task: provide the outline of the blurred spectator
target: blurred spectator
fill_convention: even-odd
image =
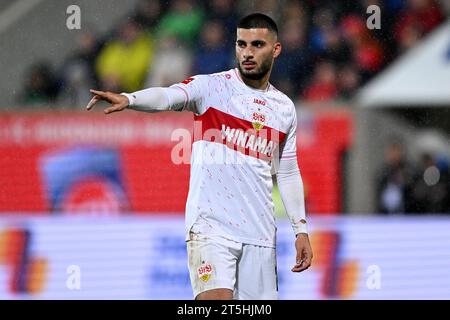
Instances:
[[[239,10],[242,16],[255,12],[260,12],[265,14],[269,16],[276,21],[282,21],[282,15],[281,17],[282,12],[280,9],[284,4],[285,6],[286,1],[281,0],[282,2],[281,4],[279,0],[268,0],[248,1],[244,1],[240,0],[239,3]]]
[[[420,169],[415,178],[412,190],[414,198],[414,206],[412,212],[419,213],[442,213],[449,212],[448,202],[449,192],[449,187],[448,164],[444,161],[441,160],[439,167],[431,154],[427,153],[421,155],[421,162]]]
[[[152,31],[159,22],[160,18],[165,10],[165,6],[161,2],[161,0],[140,0],[136,7],[134,16],[133,20],[137,23],[140,28],[145,31]]]
[[[169,86],[175,83],[180,82],[192,74],[192,53],[176,36],[170,33],[167,33],[160,38],[151,70],[150,71],[146,83],[146,87],[150,87]]]
[[[251,12],[259,11],[274,17],[280,28],[280,40],[283,46],[282,53],[274,66],[271,81],[281,90],[294,98],[300,91],[308,101],[319,101],[339,98],[346,99],[351,98],[354,92],[403,52],[416,45],[423,36],[438,26],[444,19],[443,7],[449,10],[450,6],[447,2],[439,2],[435,0],[361,0],[353,1],[315,0],[267,0],[252,2],[240,0],[213,0],[206,2],[194,0],[138,0],[135,8],[129,14],[131,21],[119,25],[117,32],[109,30],[101,38],[109,40],[101,51],[95,38],[85,33],[80,37],[77,51],[67,59],[60,74],[63,86],[61,104],[68,105],[81,105],[86,98],[82,93],[92,83],[105,90],[118,91],[134,91],[142,88],[144,83],[170,84],[169,78],[178,81],[187,75],[206,73],[228,68],[234,61],[232,53],[236,35],[235,29],[240,17]],[[58,91],[57,81],[53,79],[53,83],[42,85],[39,80],[28,81],[22,100],[27,90],[31,90],[28,101],[48,101],[51,94],[42,94],[43,91]],[[369,30],[366,25],[368,5],[378,5],[381,9],[381,30]],[[164,64],[152,63],[154,38],[158,38],[157,43],[160,49],[157,60]],[[31,82],[38,85],[57,89],[31,89]],[[220,48],[219,41],[225,46]],[[228,62],[224,58],[228,54]]]
[[[101,83],[100,86],[103,90],[133,92],[142,89],[153,55],[153,45],[150,36],[144,33],[139,27],[135,21],[131,20],[124,23],[118,31],[118,38],[106,44],[100,53],[96,62],[96,70]]]
[[[345,64],[339,68],[337,79],[337,84],[339,95],[343,100],[347,100],[353,97],[353,95],[359,87],[361,81],[360,76],[358,70],[354,65],[350,64]]]
[[[308,20],[307,21],[308,14],[302,2],[296,1],[287,1],[283,7],[282,5],[282,21],[287,21],[296,20],[300,23],[301,23],[304,28],[306,28]]]
[[[392,31],[394,26],[398,19],[398,17],[405,4],[405,0],[361,0],[362,4],[362,9],[357,13],[361,16],[368,16],[366,12],[367,8],[371,5],[377,5],[380,9],[381,16],[380,19],[381,24],[380,29],[376,29],[368,30],[370,35],[376,37],[377,40],[383,44],[383,59],[385,63],[391,62],[397,54],[397,46]]]
[[[335,65],[329,61],[319,62],[315,69],[312,81],[306,88],[304,92],[304,99],[310,102],[322,102],[332,100],[336,98],[338,93],[337,88],[337,78]]]
[[[422,32],[419,25],[417,24],[412,24],[408,25],[403,28],[398,40],[399,41],[398,46],[399,53],[405,52],[406,51],[416,45],[416,44],[420,39],[422,35]]]
[[[174,35],[188,45],[193,45],[202,27],[204,19],[204,13],[199,7],[195,6],[193,0],[174,0],[168,12],[163,17],[157,28],[160,35],[164,36],[168,33]]]
[[[442,8],[445,16],[446,15],[448,18],[450,15],[450,2],[448,1],[444,1],[440,3],[442,6]]]
[[[193,74],[207,74],[222,71],[230,67],[231,47],[226,46],[225,37],[225,30],[223,25],[218,21],[207,21],[204,26],[201,33],[201,39],[195,56]]]
[[[346,41],[342,38],[337,28],[332,28],[323,30],[322,34],[322,38],[323,48],[319,53],[319,57],[323,59],[332,61],[338,64],[344,63],[349,61],[352,57],[352,53],[350,48]]]
[[[277,88],[289,96],[294,97],[298,91],[304,88],[305,79],[310,72],[311,64],[311,58],[308,50],[306,46],[306,37],[304,25],[298,20],[288,20],[281,28],[279,37],[282,44],[282,51],[280,55],[277,59],[272,71],[271,80]]]
[[[89,89],[99,86],[95,71],[95,60],[99,50],[99,44],[93,33],[84,30],[77,38],[77,43],[78,47],[74,54],[66,60],[62,68],[61,75],[62,79],[62,93],[58,100],[60,106],[77,106],[86,105],[91,97]]]
[[[386,9],[390,12],[399,13],[404,8],[405,4],[405,0],[384,0],[383,2]],[[371,1],[369,0],[363,0],[366,1]]]
[[[408,36],[408,29],[415,28],[419,31],[421,35],[425,35],[432,30],[442,22],[444,17],[439,6],[435,0],[408,0],[406,8],[401,13],[397,23],[395,26],[394,31],[395,36],[398,43],[403,43],[402,37]]]
[[[335,25],[333,11],[328,7],[326,8],[322,8],[317,11],[313,13],[312,20],[312,27],[310,35],[310,48],[313,54],[319,55],[326,50],[325,33],[335,29]]]
[[[213,0],[208,2],[207,6],[208,20],[215,20],[219,21],[224,26],[225,32],[225,36],[223,40],[226,46],[234,47],[235,40],[236,36],[236,27],[239,21],[238,15],[236,11],[236,0]]]
[[[340,26],[345,40],[350,44],[354,61],[360,70],[363,81],[367,79],[380,70],[383,65],[384,59],[383,52],[383,48],[375,37],[373,37],[367,28],[365,20],[361,17],[353,15],[342,18]]]
[[[41,105],[52,104],[55,100],[58,94],[59,89],[56,77],[49,63],[43,61],[35,64],[30,67],[26,74],[25,80],[24,89],[19,99],[21,104],[26,105]]]
[[[449,159],[446,155],[442,154],[439,154],[436,158],[436,166],[440,173],[440,179],[439,183],[441,183],[445,185],[446,191],[446,195],[444,200],[443,201],[443,206],[445,210],[442,212],[449,213],[450,213],[450,168]]]
[[[414,174],[412,167],[406,159],[403,146],[400,142],[394,141],[385,149],[385,158],[384,163],[380,171],[377,175],[377,204],[378,212],[386,214],[391,213],[400,213],[415,212],[415,203],[412,191]]]
[[[337,63],[343,63],[349,61],[351,58],[351,50],[346,40],[342,38],[338,28],[335,27],[333,13],[327,8],[317,12],[317,13],[313,20],[316,25],[312,33],[312,47],[315,53],[318,58],[328,60]]]

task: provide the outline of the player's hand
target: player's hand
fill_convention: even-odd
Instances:
[[[296,253],[297,251],[296,260],[296,265],[292,268],[291,272],[301,272],[309,268],[311,265],[313,254],[309,239],[308,234],[304,233],[298,233],[295,243]]]
[[[129,104],[128,98],[124,95],[119,94],[110,92],[106,92],[94,90],[91,89],[90,92],[94,94],[94,97],[91,99],[86,108],[87,110],[91,110],[97,102],[101,101],[105,101],[111,104],[111,106],[105,109],[104,112],[106,114],[121,111],[127,108]]]

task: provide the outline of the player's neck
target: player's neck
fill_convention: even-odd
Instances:
[[[265,90],[268,88],[269,84],[269,82],[270,72],[269,72],[261,79],[256,79],[258,80],[252,79],[251,79],[244,77],[239,71],[239,75],[242,81],[248,86],[254,89],[261,90]]]

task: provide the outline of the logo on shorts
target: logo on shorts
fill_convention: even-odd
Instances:
[[[206,263],[208,264],[204,264],[197,269],[198,276],[202,281],[206,282],[210,279],[213,269],[211,265],[212,264]]]

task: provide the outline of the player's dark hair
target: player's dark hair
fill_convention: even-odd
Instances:
[[[273,32],[277,35],[278,35],[278,29],[277,25],[273,19],[266,15],[261,13],[253,13],[242,18],[238,24],[238,28],[246,29],[259,28],[264,28],[269,30]]]

